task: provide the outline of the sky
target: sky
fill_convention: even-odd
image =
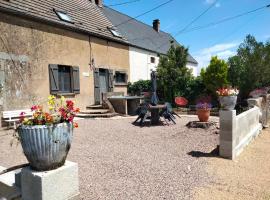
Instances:
[[[199,68],[206,67],[209,63],[211,56],[217,55],[218,57],[226,60],[229,57],[235,55],[238,47],[244,40],[247,34],[255,36],[258,41],[264,42],[270,39],[270,8],[265,8],[258,11],[230,21],[199,30],[187,31],[176,36],[174,35],[185,27],[214,3],[214,5],[207,12],[188,28],[189,29],[194,27],[201,26],[214,22],[265,6],[270,4],[270,0],[175,0],[158,9],[137,19],[152,26],[153,19],[160,19],[161,23],[161,29],[166,32],[171,33],[179,43],[189,48],[189,52],[199,63]],[[159,5],[167,1],[168,0],[138,0],[137,2],[113,7],[115,9],[132,17],[134,17]],[[110,5],[129,1],[131,0],[104,0],[105,5]]]

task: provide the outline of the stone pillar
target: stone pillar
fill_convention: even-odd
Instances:
[[[21,184],[22,200],[75,200],[79,199],[78,167],[77,163],[66,161],[65,165],[57,169],[49,171],[39,172],[31,170],[30,167],[23,168],[21,172]]]
[[[220,142],[219,152],[221,157],[232,159],[234,159],[235,155],[234,154],[234,143],[236,128],[236,110],[228,111],[222,110],[219,112],[220,122],[220,136],[219,138]]]
[[[246,101],[248,102],[248,106],[251,108],[255,106],[259,107],[260,110],[262,114],[260,118],[260,122],[261,122],[264,128],[265,128],[269,127],[268,123],[269,113],[269,101],[270,95],[264,95],[261,97],[254,98],[250,98]]]

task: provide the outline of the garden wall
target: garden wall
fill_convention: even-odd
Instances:
[[[220,111],[220,156],[231,159],[235,158],[243,151],[244,147],[248,145],[252,139],[258,135],[262,129],[262,125],[259,120],[261,113],[260,109],[256,106],[236,116],[236,110],[228,111]]]
[[[270,99],[270,95],[268,94],[266,95],[261,96],[263,97],[251,98],[247,100],[248,104],[249,107],[251,108],[255,106],[259,107],[260,110],[262,114],[260,118],[260,122],[262,123],[263,127],[268,127],[268,122],[270,119],[270,109],[269,105]]]

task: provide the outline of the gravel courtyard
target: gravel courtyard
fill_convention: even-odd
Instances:
[[[207,173],[207,167],[208,157],[216,154],[208,154],[215,149],[218,143],[218,136],[215,128],[211,128],[207,131],[200,129],[187,129],[184,124],[197,119],[193,117],[183,117],[177,120],[177,125],[163,126],[148,126],[142,127],[134,126],[131,122],[135,119],[123,119],[83,120],[79,121],[79,128],[75,130],[73,144],[68,159],[79,164],[80,187],[81,199],[119,200],[158,199],[192,199],[192,195],[196,187],[210,184],[214,178]],[[27,162],[26,161],[19,146],[10,147],[11,132],[3,131],[0,134],[0,166],[8,167]],[[211,119],[216,121],[216,118]]]

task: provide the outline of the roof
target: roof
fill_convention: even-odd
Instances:
[[[40,21],[56,25],[59,25],[66,28],[96,36],[109,39],[123,43],[127,43],[127,40],[124,38],[115,37],[107,28],[112,26],[112,24],[103,13],[96,4],[91,2],[88,0],[24,0],[8,0],[4,1],[0,1],[0,12],[6,12],[26,17]],[[61,20],[56,14],[55,10],[59,11],[64,12],[71,18],[73,23]]]
[[[173,41],[175,45],[180,45],[170,34],[162,31],[158,32],[153,29],[153,27],[146,24],[137,20],[133,19],[129,16],[119,12],[111,8],[105,6],[101,8],[101,9],[108,18],[112,23],[129,42],[133,46],[148,50],[162,54],[167,54],[167,53],[171,46],[171,41]],[[188,62],[198,64],[198,62],[190,55],[188,55]],[[123,22],[127,22],[125,21],[130,20],[129,22],[121,24]]]

